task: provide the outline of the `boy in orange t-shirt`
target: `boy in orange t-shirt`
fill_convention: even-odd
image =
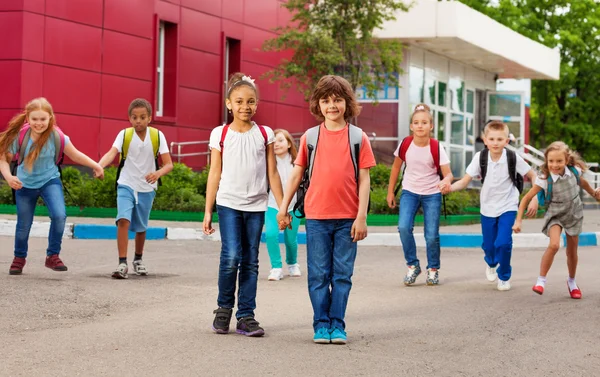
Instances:
[[[375,165],[375,159],[367,136],[362,131],[362,140],[359,155],[356,162],[358,173],[356,175],[350,144],[350,126],[348,120],[359,115],[360,109],[350,83],[342,77],[330,75],[321,78],[310,99],[310,110],[315,117],[323,122],[319,127],[317,148],[312,152],[313,168],[304,205],[306,220],[307,246],[307,266],[309,294],[314,311],[313,326],[315,333],[313,339],[314,343],[328,343],[345,344],[347,340],[344,318],[352,282],[352,277],[358,242],[367,236],[366,220],[370,187],[369,169]],[[291,199],[297,191],[307,164],[307,133],[301,137],[299,152],[287,185],[277,218],[281,230],[290,224],[290,219],[287,209]]]

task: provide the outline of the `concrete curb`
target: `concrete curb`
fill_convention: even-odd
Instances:
[[[149,227],[147,231],[147,240],[196,240],[221,241],[219,230],[210,236],[205,236],[200,228]],[[112,225],[78,224],[66,223],[65,232],[63,238],[86,239],[116,239],[116,226]],[[449,233],[440,233],[440,246],[447,248],[480,248],[482,243],[482,235],[474,233],[455,234]],[[522,233],[513,235],[513,248],[524,248],[547,247],[549,238],[541,233]],[[370,233],[366,239],[359,242],[360,245],[371,246],[401,246],[400,239],[398,233]],[[600,232],[590,232],[580,234],[579,241],[579,246],[598,246],[600,242]],[[50,222],[34,222],[31,229],[30,237],[48,237]],[[0,220],[0,236],[15,236],[16,220]],[[424,233],[415,233],[415,239],[417,247],[426,247]],[[306,232],[298,232],[298,244],[306,244]],[[566,237],[563,233],[561,240],[561,246],[566,246]],[[283,244],[283,233],[279,234],[279,242]],[[129,238],[134,239],[135,233],[129,231]],[[265,242],[265,235],[263,232],[260,242]]]

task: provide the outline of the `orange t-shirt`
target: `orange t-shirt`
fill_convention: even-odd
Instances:
[[[330,131],[321,123],[316,152],[313,152],[313,170],[309,188],[305,198],[305,214],[307,219],[353,219],[357,218],[359,200],[357,183],[355,179],[354,170],[349,144],[348,125],[339,131]],[[358,163],[359,169],[370,168],[376,165],[375,160],[368,137],[363,131],[362,145]],[[307,158],[306,135],[302,135],[298,154],[294,164],[307,168]]]

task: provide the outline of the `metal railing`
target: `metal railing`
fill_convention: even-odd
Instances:
[[[544,162],[545,157],[543,152],[527,144],[524,144],[517,148],[513,146],[509,145],[506,147],[518,153],[525,160],[533,164],[535,168],[540,168]],[[592,171],[588,169],[588,170],[584,172],[583,176],[590,184],[592,188],[597,189],[600,185],[600,173]],[[598,167],[599,164],[596,162],[587,163],[589,168],[593,168]],[[588,193],[584,193],[584,197],[589,197]],[[525,153],[526,150],[531,153]]]
[[[210,148],[208,148],[209,141],[191,141],[187,142],[170,142],[170,153],[172,158],[176,158],[179,163],[183,157],[207,156],[207,161],[210,161]],[[207,147],[207,150],[203,152],[199,152],[183,153],[182,152],[183,147],[187,146],[196,145],[204,145],[205,143]],[[175,150],[177,151],[175,154]]]

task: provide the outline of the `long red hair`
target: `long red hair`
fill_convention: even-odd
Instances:
[[[45,98],[41,97],[32,100],[26,105],[24,111],[13,117],[9,122],[5,131],[0,134],[0,154],[7,158],[9,153],[10,147],[18,137],[19,132],[28,119],[31,112],[41,110],[49,114],[50,118],[48,127],[35,142],[33,148],[24,160],[25,166],[30,172],[34,164],[38,157],[42,149],[50,137],[54,128],[55,122],[55,118],[51,104]]]

